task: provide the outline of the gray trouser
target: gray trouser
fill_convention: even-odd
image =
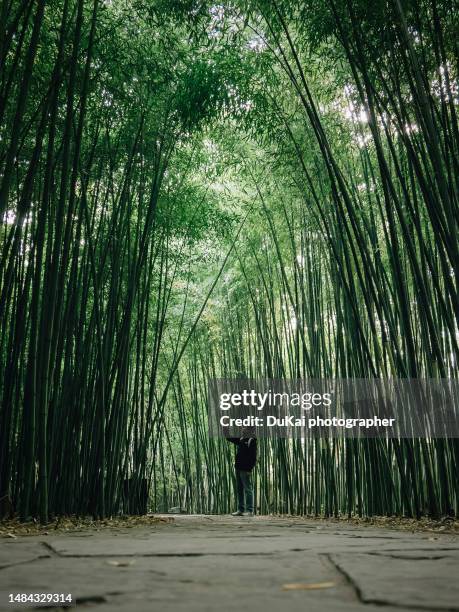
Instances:
[[[238,510],[241,512],[247,511],[248,512],[253,512],[253,499],[254,497],[253,492],[252,473],[250,472],[236,469],[237,497],[238,495]]]

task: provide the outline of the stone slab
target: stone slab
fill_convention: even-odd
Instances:
[[[357,537],[353,534],[342,533],[338,535],[324,531],[309,533],[294,533],[284,530],[267,529],[256,532],[247,527],[235,533],[237,526],[232,527],[222,526],[219,533],[202,532],[176,533],[172,530],[168,533],[159,533],[144,531],[136,534],[132,532],[128,535],[123,534],[115,538],[111,535],[96,534],[91,538],[79,538],[71,536],[48,539],[49,546],[60,556],[82,557],[120,555],[132,556],[201,555],[234,555],[277,554],[281,552],[301,552],[312,551],[326,553],[354,550],[358,552],[364,552],[370,548],[382,552],[413,551],[436,551],[440,544],[436,541],[432,541],[425,537],[412,537],[408,534],[388,538],[374,537],[369,532],[364,536]],[[459,551],[458,542],[445,542],[441,545],[444,550]]]
[[[427,559],[421,554],[411,553],[408,559],[392,555],[376,554],[332,554],[331,559],[335,564],[351,581],[356,587],[362,602],[384,605],[405,606],[421,610],[425,609],[448,610],[459,610],[459,583],[458,578],[459,554],[442,556],[441,551],[437,551],[438,556],[433,559]]]
[[[12,565],[29,562],[44,557],[49,557],[50,553],[40,541],[31,542],[26,539],[16,538],[18,539],[6,539],[2,540],[0,548],[0,569]]]

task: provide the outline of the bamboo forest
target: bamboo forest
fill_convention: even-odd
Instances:
[[[457,378],[459,354],[459,62],[459,10],[454,0],[239,0],[217,3],[198,0],[1,0],[0,17],[0,514],[45,522],[62,515],[105,517],[169,511],[216,514],[234,511],[233,447],[224,439],[208,435],[207,386],[209,378],[293,379],[310,378]],[[379,516],[430,517],[458,516],[459,443],[455,438],[344,439],[325,436],[311,440],[271,438],[259,441],[259,461],[254,473],[256,508],[260,514],[365,517]]]

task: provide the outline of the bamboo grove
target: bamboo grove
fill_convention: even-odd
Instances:
[[[195,1],[3,0],[0,21],[0,213],[2,217],[0,287],[0,510],[26,518],[72,514],[102,516],[147,510],[165,510],[175,506],[198,512],[229,512],[233,502],[232,453],[226,441],[207,437],[207,381],[209,377],[312,378],[456,377],[459,354],[458,262],[459,154],[458,13],[453,1],[429,0],[244,1],[216,4]],[[347,440],[322,438],[305,445],[301,440],[261,441],[255,488],[258,511],[326,515],[457,515],[459,447],[455,439]]]

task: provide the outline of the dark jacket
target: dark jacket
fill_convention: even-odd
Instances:
[[[226,439],[236,445],[237,449],[235,459],[235,466],[236,470],[251,471],[255,465],[257,453],[257,442],[256,438],[228,438]]]

